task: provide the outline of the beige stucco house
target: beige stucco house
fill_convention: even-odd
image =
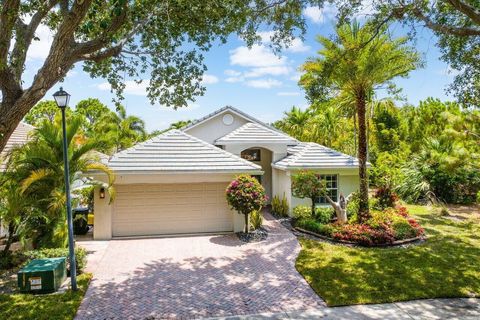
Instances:
[[[179,130],[172,130],[112,156],[107,164],[115,173],[115,200],[111,202],[110,195],[99,188],[95,190],[94,208],[95,218],[94,239],[109,239],[113,237],[211,233],[239,231],[243,229],[243,218],[228,207],[225,198],[225,188],[237,174],[246,173],[256,177],[265,188],[270,198],[274,196],[285,197],[291,208],[299,204],[309,204],[310,200],[294,198],[291,193],[291,177],[297,170],[310,169],[320,173],[327,181],[330,196],[336,200],[341,192],[346,196],[358,189],[358,162],[355,158],[314,143],[303,143],[232,107],[224,107]],[[324,205],[324,199],[318,199],[318,205]]]

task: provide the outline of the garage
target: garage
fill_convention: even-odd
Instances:
[[[108,186],[107,177],[93,174],[96,179],[106,183],[102,186],[97,187],[94,193],[94,239],[104,240],[116,237],[153,236],[234,232],[244,230],[244,218],[230,209],[226,201],[225,190],[229,183],[237,174],[263,175],[261,167],[255,164],[178,130],[172,130],[111,156],[106,164],[114,172],[115,180],[112,184],[114,191],[112,195],[105,191]]]
[[[233,232],[233,212],[229,209],[225,199],[225,190],[227,183],[217,183],[169,184],[150,184],[120,185],[117,189],[112,225],[113,237],[130,236],[161,235],[218,232]]]

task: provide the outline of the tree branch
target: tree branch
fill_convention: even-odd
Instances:
[[[413,7],[412,12],[413,15],[425,23],[427,27],[435,31],[446,34],[450,34],[463,37],[476,36],[480,35],[480,29],[464,27],[457,27],[439,24],[432,21],[429,17],[425,16],[423,12],[417,7]]]
[[[471,19],[474,22],[478,25],[480,25],[480,13],[476,8],[469,4],[459,0],[447,0],[451,5]]]
[[[42,20],[48,13],[58,2],[58,0],[50,0],[39,10],[33,15],[29,24],[27,25],[23,23],[19,18],[16,25],[16,39],[14,48],[10,57],[10,65],[13,70],[12,71],[15,76],[15,81],[20,81],[28,50],[35,35],[35,33]]]
[[[20,0],[5,0],[3,3],[1,12],[0,13],[0,69],[6,68],[6,62],[10,47],[10,43],[14,26],[17,19],[20,5]]]

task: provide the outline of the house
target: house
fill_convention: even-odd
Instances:
[[[326,179],[330,196],[336,200],[341,192],[346,196],[357,189],[359,184],[357,159],[317,144],[301,142],[237,109],[228,106],[218,110],[188,125],[180,130],[172,130],[114,155],[107,164],[115,173],[115,200],[110,203],[110,195],[99,188],[95,189],[94,208],[95,216],[94,239],[110,239],[114,237],[230,232],[243,230],[244,222],[242,216],[231,211],[225,199],[225,189],[235,175],[246,173],[256,177],[264,187],[268,196],[285,197],[291,208],[300,204],[309,205],[310,200],[294,198],[291,193],[291,177],[297,170],[308,169],[315,170]],[[319,205],[325,204],[325,199],[319,199]]]

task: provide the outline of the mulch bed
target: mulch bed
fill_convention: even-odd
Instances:
[[[249,233],[239,232],[236,233],[239,239],[243,242],[249,243],[252,242],[259,242],[267,239],[268,235],[268,231],[262,227],[259,228]]]

